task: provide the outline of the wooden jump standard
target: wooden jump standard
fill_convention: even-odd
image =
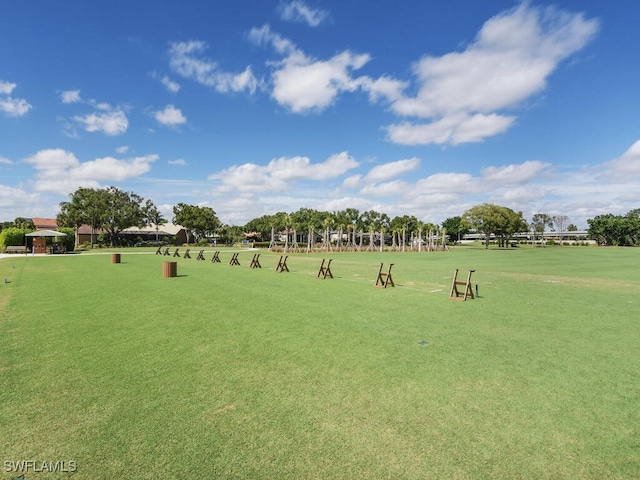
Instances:
[[[253,258],[251,262],[250,267],[251,269],[258,268],[262,268],[259,261],[260,253],[256,253],[258,254],[254,254]]]
[[[200,250],[196,260],[201,260],[205,261],[207,259],[204,256],[204,250]]]
[[[234,266],[240,266],[240,264],[238,258],[239,253],[234,253],[232,256],[231,260],[229,261],[229,265]]]
[[[450,299],[460,301],[466,301],[467,297],[473,299],[475,298],[472,290],[471,283],[471,274],[476,270],[469,270],[466,282],[464,281],[457,281],[458,269],[456,269],[452,283],[450,295]],[[460,291],[457,286],[464,286],[464,290]]]
[[[328,277],[333,278],[333,276],[330,267],[332,260],[330,258],[326,266],[325,265],[325,259],[323,259],[319,271],[317,275],[317,278],[325,279]]]
[[[288,256],[281,256],[275,271],[279,273],[284,272],[284,271],[289,272],[289,270],[287,264],[287,260]]]
[[[221,261],[219,257],[219,251],[215,251],[213,256],[211,260],[211,263],[221,263]]]
[[[384,263],[381,263],[378,274],[375,286],[378,287],[386,288],[389,283],[393,287],[395,287],[391,274],[391,270],[394,264],[392,263],[390,264],[386,273],[382,271]]]

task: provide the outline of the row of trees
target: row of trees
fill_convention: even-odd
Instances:
[[[264,215],[248,222],[244,227],[223,225],[212,208],[180,203],[173,207],[173,222],[182,226],[187,230],[187,241],[204,239],[215,234],[236,242],[248,234],[258,241],[269,241],[273,232],[304,232],[337,232],[338,243],[345,237],[354,242],[356,233],[363,232],[375,233],[384,243],[384,235],[389,234],[402,245],[420,232],[440,235],[444,229],[451,240],[459,239],[467,233],[474,232],[484,235],[487,248],[492,237],[498,239],[499,244],[508,248],[510,240],[515,233],[532,232],[535,237],[542,238],[547,227],[563,232],[577,230],[566,215],[553,216],[542,213],[535,214],[529,224],[524,218],[522,212],[516,212],[506,207],[487,203],[475,206],[459,216],[447,218],[441,226],[419,220],[414,216],[404,215],[391,218],[386,214],[372,210],[362,212],[354,208],[333,212],[320,211],[304,207],[292,213],[281,212],[271,215]],[[70,201],[60,203],[60,212],[57,217],[58,226],[72,228],[77,233],[81,225],[89,225],[94,232],[106,232],[111,246],[117,245],[120,231],[133,226],[141,227],[153,224],[159,229],[166,221],[153,202],[131,192],[125,192],[112,186],[102,189],[80,188],[70,195]],[[640,244],[640,209],[635,209],[624,216],[602,215],[589,220],[589,237],[596,240],[599,245],[631,245],[636,246]],[[36,229],[28,219],[18,218],[13,222],[6,222],[3,228],[17,228],[26,232]]]
[[[630,211],[624,216],[608,214],[598,216],[588,220],[589,228],[589,236],[596,241],[598,245],[625,246],[640,246],[640,209],[635,209]]]
[[[249,221],[243,229],[247,232],[254,232],[259,241],[266,241],[273,231],[295,231],[310,230],[321,232],[327,229],[337,230],[339,239],[342,233],[369,232],[397,235],[400,243],[416,235],[421,229],[425,234],[430,231],[438,235],[444,230],[452,241],[459,240],[470,232],[483,234],[487,248],[491,238],[496,238],[500,246],[509,247],[509,241],[516,233],[533,232],[533,236],[542,239],[546,228],[561,232],[578,230],[576,226],[569,223],[569,218],[565,215],[552,216],[544,213],[535,214],[529,224],[524,218],[522,212],[515,212],[507,207],[486,203],[469,209],[460,216],[448,217],[440,226],[419,221],[415,216],[399,216],[391,218],[386,214],[372,210],[361,213],[357,209],[351,208],[336,212],[325,212],[304,208],[292,213],[280,212],[273,215],[265,215]]]
[[[320,211],[308,208],[303,208],[291,213],[281,212],[271,215],[264,215],[250,221],[245,225],[244,230],[258,241],[269,241],[273,232],[286,232],[287,240],[289,235],[297,232],[322,233],[325,241],[329,241],[326,237],[329,231],[338,233],[336,237],[339,247],[345,236],[348,242],[355,243],[356,233],[366,232],[381,238],[385,235],[391,235],[393,242],[398,241],[398,245],[403,245],[421,231],[426,233],[430,231],[437,232],[441,228],[431,223],[420,222],[415,216],[406,215],[390,218],[387,214],[372,210],[361,212],[357,209],[351,208],[334,212]]]

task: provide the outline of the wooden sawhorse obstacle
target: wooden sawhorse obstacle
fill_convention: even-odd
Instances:
[[[189,259],[191,258],[190,253],[190,249],[186,249],[186,250],[184,254],[183,258],[189,258]]]
[[[166,248],[163,253],[163,256],[170,256],[170,247],[166,247]]]
[[[284,272],[284,271],[289,272],[289,270],[287,264],[287,260],[288,256],[281,256],[275,271],[279,273]]]
[[[458,281],[457,277],[459,269],[456,269],[452,283],[450,295],[450,300],[465,301],[469,296],[472,300],[475,298],[472,290],[471,283],[471,274],[476,270],[469,270],[468,272],[467,281]],[[465,290],[460,291],[457,286],[463,286]]]
[[[255,253],[251,262],[250,267],[251,269],[258,268],[262,268],[260,263],[259,260],[260,255],[258,252],[256,255]]]
[[[204,256],[204,250],[200,250],[198,255],[196,259],[197,261],[202,260],[206,260],[206,258]]]
[[[326,266],[325,265],[325,259],[323,259],[319,271],[317,275],[317,278],[321,279],[325,279],[328,277],[333,278],[333,276],[330,267],[332,260],[330,258]]]
[[[155,254],[158,255],[162,255],[162,247],[160,246],[159,245]]]
[[[179,248],[176,248],[175,253],[174,251],[173,257],[180,257]]]
[[[211,260],[211,263],[221,263],[221,261],[219,257],[219,251],[215,251],[213,256]]]
[[[386,273],[382,271],[383,269],[384,263],[381,263],[378,274],[375,286],[378,287],[386,288],[389,284],[393,287],[395,287],[391,274],[391,270],[394,264],[392,263],[390,264]]]
[[[234,253],[232,256],[231,260],[229,261],[229,265],[234,266],[240,266],[240,264],[238,258],[239,253]]]

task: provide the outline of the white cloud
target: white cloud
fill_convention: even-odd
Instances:
[[[457,113],[429,123],[419,124],[405,122],[387,127],[388,137],[392,142],[407,145],[442,144],[449,144],[454,145],[471,142],[478,142],[486,138],[506,131],[514,121],[515,117],[493,114],[489,115],[477,114],[471,116],[463,113]]]
[[[362,212],[373,210],[381,212],[385,210],[381,204],[362,197],[341,197],[339,198],[333,198],[329,200],[321,199],[315,199],[314,207],[309,208],[314,208],[320,211],[328,211],[330,212],[344,210],[348,208],[355,208]]]
[[[116,147],[116,152],[122,154],[127,153],[130,147],[125,145],[117,148]]]
[[[31,216],[30,212],[25,213],[25,209],[29,206],[40,205],[40,200],[38,194],[29,193],[21,188],[17,188],[0,184],[0,205],[2,205],[2,212],[3,218],[0,218],[0,221],[13,219],[19,216]]]
[[[0,110],[9,116],[17,117],[25,115],[32,107],[26,100],[22,99],[18,99],[10,97],[6,97],[4,98],[0,98]]]
[[[281,5],[281,18],[284,20],[301,23],[305,23],[312,27],[316,27],[324,20],[328,17],[329,13],[324,10],[311,8],[302,1],[298,0],[295,0],[291,2]]]
[[[157,111],[155,114],[155,119],[161,124],[169,126],[173,126],[186,123],[187,120],[182,113],[181,110],[172,105],[167,105],[164,110]]]
[[[253,27],[248,34],[248,39],[255,44],[261,46],[271,44],[276,52],[281,55],[291,55],[295,54],[304,55],[299,51],[294,43],[275,32],[272,32],[268,24],[259,28]]]
[[[346,178],[343,183],[341,187],[348,189],[354,189],[359,188],[362,184],[362,175],[354,175]]]
[[[511,205],[512,210],[514,208],[520,211],[530,207],[534,202],[545,198],[549,193],[543,189],[535,186],[530,187],[519,187],[507,189],[497,197],[496,203]]]
[[[60,97],[63,104],[79,103],[82,100],[80,96],[80,90],[71,90],[69,91],[65,91],[61,93]]]
[[[396,180],[396,181],[377,183],[366,185],[360,190],[360,194],[378,197],[396,196],[405,193],[410,186],[410,185],[405,182]]]
[[[620,157],[610,161],[606,162],[602,165],[604,171],[600,176],[600,178],[611,180],[627,182],[633,182],[637,183],[640,179],[640,140],[638,140]]]
[[[172,93],[176,93],[180,90],[181,86],[176,82],[172,81],[168,76],[164,76],[161,80],[161,83],[166,87],[168,91]]]
[[[253,28],[249,34],[249,40],[258,45],[271,45],[278,54],[285,56],[282,60],[270,63],[274,68],[271,79],[272,87],[272,97],[279,103],[295,113],[303,113],[311,111],[321,111],[334,104],[341,93],[361,90],[369,93],[370,100],[374,102],[383,99],[391,101],[401,98],[401,90],[406,87],[406,83],[384,76],[374,80],[366,76],[352,76],[353,72],[360,69],[370,61],[370,54],[358,54],[348,51],[341,52],[326,60],[319,60],[307,55],[296,47],[294,43],[272,31],[267,24],[260,28]]]
[[[358,162],[346,153],[343,152],[330,157],[322,163],[312,163],[308,157],[282,157],[272,160],[265,166],[249,163],[230,167],[208,177],[212,180],[218,181],[217,192],[224,192],[237,191],[242,192],[281,192],[291,188],[292,182],[303,180],[310,180],[321,181],[336,178],[358,166]]]
[[[169,48],[170,66],[174,72],[184,77],[206,86],[211,87],[222,93],[246,91],[252,95],[257,89],[259,82],[252,72],[250,66],[240,73],[231,73],[220,70],[217,62],[201,57],[202,53],[207,49],[207,44],[200,41],[171,43]]]
[[[74,191],[80,186],[91,187],[99,187],[101,182],[109,182],[120,181],[139,176],[149,171],[152,163],[158,159],[158,155],[149,155],[141,157],[136,157],[126,160],[120,160],[110,157],[99,158],[91,161],[80,162],[73,153],[60,149],[46,149],[24,159],[23,162],[31,164],[37,172],[33,190],[40,192],[46,191],[64,194]]]
[[[32,164],[37,171],[59,171],[78,166],[79,162],[75,155],[72,153],[62,149],[47,149],[38,151],[37,153],[22,160],[26,163]]]
[[[438,173],[417,181],[415,187],[418,192],[431,194],[434,193],[446,193],[450,192],[465,193],[476,193],[479,187],[478,183],[478,179],[467,173]]]
[[[373,80],[368,77],[360,77],[359,81],[362,88],[369,93],[370,101],[374,103],[382,100],[386,100],[392,102],[397,101],[402,98],[402,91],[409,86],[409,83],[404,81],[400,81],[387,76],[382,76],[375,80]]]
[[[308,157],[291,157],[293,158],[282,157],[270,161],[267,167],[272,177],[287,180],[300,179],[323,180],[337,177],[358,166],[358,162],[347,154],[347,152],[343,152],[331,156],[322,163],[312,164]]]
[[[13,163],[10,159],[6,158],[7,157],[0,156],[0,164],[12,165]]]
[[[169,160],[167,163],[171,165],[185,166],[187,163],[184,159],[180,158],[180,159],[173,160]]]
[[[101,132],[107,135],[112,136],[118,135],[124,133],[128,128],[128,120],[124,112],[119,109],[111,111],[107,111],[103,113],[93,113],[82,116],[75,116],[74,120],[84,125],[85,130],[89,132]],[[106,109],[105,105],[100,105],[102,110]]]
[[[273,76],[274,87],[272,94],[278,103],[287,107],[295,113],[299,113],[311,110],[322,110],[334,103],[339,94],[346,91],[353,92],[361,86],[360,82],[351,78],[350,71],[359,69],[369,61],[369,55],[365,54],[358,55],[347,51],[338,54],[326,61],[315,61],[303,55],[292,55],[285,60],[283,67],[275,72]]]
[[[14,83],[7,82],[0,80],[0,94],[5,95],[10,95],[17,85]]]
[[[551,166],[549,163],[538,161],[527,161],[521,164],[514,164],[498,167],[493,166],[482,169],[482,175],[483,181],[493,184],[500,184],[506,186],[517,185],[521,185],[539,177],[540,174]]]
[[[405,144],[456,143],[475,142],[504,131],[510,127],[515,118],[495,112],[515,106],[545,88],[547,79],[562,60],[584,47],[598,32],[598,21],[585,19],[582,14],[573,14],[550,8],[531,7],[529,3],[523,2],[517,7],[494,17],[485,23],[474,42],[463,51],[451,53],[438,57],[425,57],[415,64],[413,68],[419,87],[416,97],[403,97],[394,101],[391,108],[398,115],[429,119],[429,123],[420,125],[402,124],[389,126],[389,137],[391,141]]]
[[[126,160],[119,160],[112,157],[99,158],[91,161],[83,162],[79,164],[69,172],[70,178],[80,181],[87,180],[93,180],[103,182],[118,181],[122,181],[132,177],[136,177],[148,172],[151,168],[151,164],[158,159],[158,155],[146,155],[148,156],[136,157]]]
[[[418,158],[414,157],[413,158],[390,162],[373,167],[363,179],[367,182],[378,182],[385,181],[416,169],[419,167],[420,161]]]

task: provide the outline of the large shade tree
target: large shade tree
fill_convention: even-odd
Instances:
[[[110,245],[114,246],[118,244],[118,234],[123,230],[133,226],[142,227],[146,225],[145,201],[142,197],[132,192],[126,192],[116,187],[112,186],[101,191],[106,207],[103,218],[103,228],[107,233],[110,241]]]
[[[523,217],[522,212],[515,212],[509,208],[493,204],[487,203],[475,206],[465,212],[462,217],[467,227],[485,236],[485,248],[488,248],[492,234],[499,239],[501,246],[509,247],[509,240],[513,234],[519,232],[527,230],[528,226]]]
[[[586,221],[589,223],[588,233],[589,238],[593,239],[600,245],[623,246],[640,246],[640,209],[633,209],[624,216],[610,214],[600,215]]]
[[[187,243],[190,243],[190,237],[192,236],[197,240],[214,234],[221,225],[221,223],[217,216],[215,211],[210,207],[191,205],[180,203],[173,207],[174,219],[174,223],[178,224],[185,228],[187,233]]]
[[[102,189],[87,188],[81,187],[70,195],[70,201],[60,203],[60,212],[57,217],[58,225],[73,228],[76,233],[76,245],[80,226],[86,224],[92,228],[91,243],[93,247],[95,232],[101,229],[107,233],[111,247],[118,244],[118,235],[122,230],[134,226],[140,227],[145,225],[146,211],[152,207],[152,202],[147,202],[140,196],[132,192],[126,192],[116,187],[112,186]]]

